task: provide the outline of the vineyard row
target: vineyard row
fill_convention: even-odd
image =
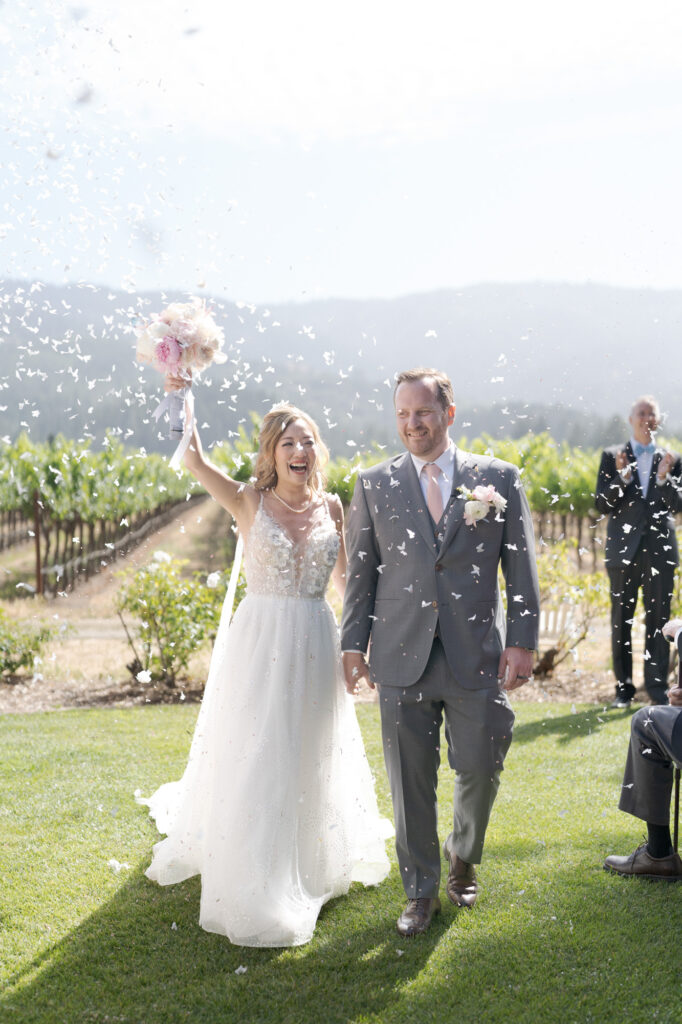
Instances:
[[[80,573],[88,574],[113,551],[118,551],[125,538],[138,533],[153,518],[202,490],[187,474],[170,471],[166,457],[126,448],[117,440],[107,436],[102,451],[94,452],[88,444],[58,438],[40,445],[23,436],[14,443],[3,445],[0,463],[0,552],[33,536],[36,547],[38,580],[50,580],[50,589],[70,587]],[[460,442],[461,448],[492,455],[518,465],[533,513],[538,541],[552,543],[562,538],[574,541],[579,566],[587,555],[596,569],[603,546],[604,523],[594,507],[593,497],[601,452],[557,443],[545,432],[517,440],[498,440],[485,436]],[[256,444],[255,426],[250,434],[242,425],[239,438],[232,444],[215,445],[210,456],[235,478],[245,480],[251,475]],[[358,468],[386,459],[388,453],[377,448],[349,459],[337,458],[327,466],[328,488],[349,504]],[[666,446],[679,449],[680,445],[669,442]]]

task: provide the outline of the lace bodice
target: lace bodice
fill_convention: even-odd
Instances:
[[[336,527],[325,504],[309,526],[295,540],[264,507],[262,498],[246,542],[244,561],[249,594],[271,595],[323,599],[337,558],[340,541]]]

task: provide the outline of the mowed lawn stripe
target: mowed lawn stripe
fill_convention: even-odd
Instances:
[[[196,706],[90,710],[7,716],[0,723],[3,756],[0,774],[0,1020],[43,1024],[112,1021],[152,1024],[183,1021],[305,1024],[309,1022],[483,1022],[596,1021],[600,1024],[680,1020],[680,976],[675,943],[682,921],[682,886],[623,880],[602,871],[605,854],[631,852],[644,828],[616,810],[627,744],[630,715],[581,706],[518,703],[517,727],[488,834],[479,903],[473,912],[456,911],[444,898],[443,912],[427,935],[411,940],[400,939],[394,925],[404,899],[395,857],[390,877],[376,889],[353,886],[349,895],[324,907],[312,943],[294,950],[243,949],[198,928],[199,880],[161,889],[143,877],[157,830],[132,795],[138,787],[146,794],[183,771],[197,710]],[[357,708],[383,813],[391,814],[376,704]],[[444,745],[440,784],[441,836],[448,832],[453,784]]]

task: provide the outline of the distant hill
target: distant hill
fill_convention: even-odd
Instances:
[[[638,393],[653,392],[669,415],[666,432],[682,435],[679,383],[682,366],[682,291],[616,289],[601,285],[529,284],[484,285],[386,300],[329,300],[265,307],[243,306],[208,297],[225,330],[229,362],[208,371],[196,390],[207,439],[223,439],[252,411],[261,412],[279,398],[294,400],[318,418],[335,454],[349,454],[369,439],[395,446],[391,409],[391,380],[396,370],[421,363],[445,368],[453,378],[458,405],[458,435],[488,432],[515,437],[529,429],[551,429],[556,437],[593,446],[623,438],[628,407]],[[159,391],[159,377],[134,362],[133,320],[186,295],[132,294],[87,284],[63,286],[8,280],[0,297],[0,423],[2,435],[12,437],[25,428],[37,439],[59,432],[100,442],[107,428],[115,428],[130,444],[168,448],[149,415]]]

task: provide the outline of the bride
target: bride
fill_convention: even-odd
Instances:
[[[253,484],[239,484],[205,459],[196,428],[183,462],[211,495],[234,516],[245,544],[246,596],[229,623],[230,609],[224,609],[187,766],[181,781],[162,785],[146,803],[165,839],[155,845],[147,877],[163,885],[201,874],[200,925],[243,946],[294,946],[310,941],[322,904],[348,891],[351,880],[376,885],[390,870],[383,840],[392,831],[388,822],[379,818],[373,785],[351,699],[344,690],[336,623],[324,595],[330,578],[342,596],[346,569],[342,506],[338,498],[325,492],[322,471],[329,456],[313,420],[294,406],[281,403],[263,418]]]

